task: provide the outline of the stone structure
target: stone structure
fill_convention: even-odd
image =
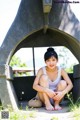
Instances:
[[[75,66],[74,67],[74,75],[75,81],[79,81],[79,84],[80,85],[80,27],[80,23],[75,16],[71,10],[69,4],[63,3],[55,2],[55,0],[41,0],[21,0],[21,3],[17,13],[16,17],[9,30],[5,38],[1,47],[0,48],[0,99],[2,103],[3,106],[11,105],[13,109],[18,109],[18,104],[16,96],[11,80],[13,79],[12,72],[11,68],[9,67],[9,63],[11,59],[13,54],[19,49],[23,47],[35,47],[40,46],[38,47],[45,46],[65,46],[72,52],[79,62],[79,64]],[[79,93],[78,97],[79,95],[80,97],[80,86],[78,87],[76,95],[77,94]],[[76,82],[74,82],[74,87],[76,90]]]

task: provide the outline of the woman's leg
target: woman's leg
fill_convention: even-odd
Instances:
[[[46,93],[38,92],[39,97],[41,101],[45,104],[47,110],[54,110],[54,107],[51,105],[50,100],[50,99]],[[40,79],[40,84],[42,87],[49,88],[49,86],[48,77],[46,75],[42,75]]]
[[[57,91],[63,91],[67,86],[67,85],[66,81],[62,80],[61,80],[57,87]],[[58,101],[58,99],[57,101],[56,99],[54,105],[55,103],[54,107],[55,105],[55,110],[59,110],[62,109],[59,104],[60,103],[62,99]]]

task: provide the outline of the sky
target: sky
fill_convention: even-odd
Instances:
[[[0,0],[0,47],[2,43],[5,37],[5,36],[7,33],[16,15],[18,8],[20,4],[20,1],[22,0]]]
[[[17,13],[17,11],[19,7],[21,0],[0,0],[0,47],[2,43],[11,25],[14,20],[15,17]],[[74,0],[74,2],[78,1],[79,3],[71,3],[70,5],[72,10],[79,21],[80,21],[80,11],[79,13],[80,10],[80,0]],[[21,58],[20,54],[22,53],[18,52],[17,55]],[[25,52],[27,51],[23,50],[21,51],[24,51],[24,57],[26,60],[25,56]],[[30,57],[29,59],[31,60],[33,58]],[[68,0],[71,1],[73,2],[73,0]]]

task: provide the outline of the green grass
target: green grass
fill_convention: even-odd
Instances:
[[[69,106],[70,110],[70,112],[74,113],[73,114],[73,116],[74,120],[80,120],[80,98],[78,98],[78,99],[74,104],[73,100],[72,93],[71,94],[67,94],[67,96],[70,102]]]
[[[10,105],[8,105],[6,109],[5,107],[4,110],[2,106],[0,106],[0,113],[3,109],[3,111],[9,111],[9,120],[31,120],[35,119],[36,115],[36,110],[32,111],[34,110],[27,108],[29,107],[26,107],[26,111],[22,110],[23,109],[15,111],[12,110]],[[0,117],[1,119],[1,115]]]
[[[53,120],[59,120],[59,118],[55,116],[54,116],[50,119]]]
[[[12,111],[11,107],[12,106],[8,105],[8,108],[3,109],[2,105],[0,105],[0,111],[3,110],[8,110],[10,115],[10,120],[35,120],[35,119],[37,116],[36,108],[33,112],[33,109],[32,108],[28,108],[26,105],[26,111],[22,110],[23,109],[16,111]],[[71,114],[72,114],[72,118],[75,120],[80,120],[80,103],[78,101],[74,104],[73,100],[70,94],[67,95],[67,96],[70,102],[69,106]],[[50,119],[53,120],[59,120],[59,117],[55,116],[54,116]]]
[[[27,112],[29,113],[21,111],[17,111],[15,112],[11,112],[10,115],[10,120],[30,120],[36,117],[36,113],[33,111]]]

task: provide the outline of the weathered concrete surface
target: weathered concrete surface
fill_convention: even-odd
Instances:
[[[61,4],[54,3],[54,0],[53,1],[53,3],[52,8],[48,17],[49,21],[48,25],[48,29],[45,35],[43,32],[44,26],[44,16],[43,12],[42,1],[40,0],[22,0],[16,17],[6,36],[2,45],[0,48],[0,66],[8,65],[12,56],[18,49],[22,47],[37,46],[56,46],[54,45],[61,46],[65,46],[69,48],[75,56],[79,62],[80,64],[80,23],[70,9],[70,8],[69,4],[65,4],[61,3]],[[5,74],[4,80],[5,82],[4,87],[0,87],[0,99],[4,100],[5,105],[6,104],[10,104],[14,102],[8,97],[10,94],[7,85],[7,78]],[[5,72],[5,67],[2,68],[4,69],[0,69],[0,78],[1,82],[3,80],[3,76],[2,76]],[[5,98],[1,95],[4,93],[5,94]],[[3,88],[7,89],[6,90],[6,93],[5,91]],[[15,100],[15,96],[13,94],[13,96]],[[14,93],[11,90],[12,94]],[[0,82],[0,86],[2,85]],[[6,98],[7,95],[7,99]]]
[[[44,17],[42,5],[42,1],[40,0],[36,1],[38,0],[31,1],[33,0],[22,0],[21,4],[16,17],[2,45],[0,49],[0,55],[2,56],[0,61],[0,65],[1,64],[8,62],[7,63],[9,62],[10,58],[13,53],[15,49],[20,43],[22,41],[23,41],[25,38],[27,42],[27,37],[32,35],[32,33],[36,35],[37,34],[36,32],[42,29],[43,29],[44,25]],[[77,58],[80,62],[80,55],[79,57],[80,47],[80,22],[76,19],[75,15],[71,12],[69,4],[58,4],[53,2],[53,5],[51,11],[49,15],[49,30],[50,28],[52,33],[53,32],[55,38],[54,30],[58,35],[60,32],[61,37],[57,39],[56,44],[59,45],[59,42],[63,35],[65,41],[64,45],[65,47],[67,42],[68,43],[68,47]],[[51,45],[54,45],[54,41],[53,44]],[[63,43],[63,41],[60,42]],[[46,40],[46,37],[45,38]],[[27,44],[26,45],[27,47]]]

